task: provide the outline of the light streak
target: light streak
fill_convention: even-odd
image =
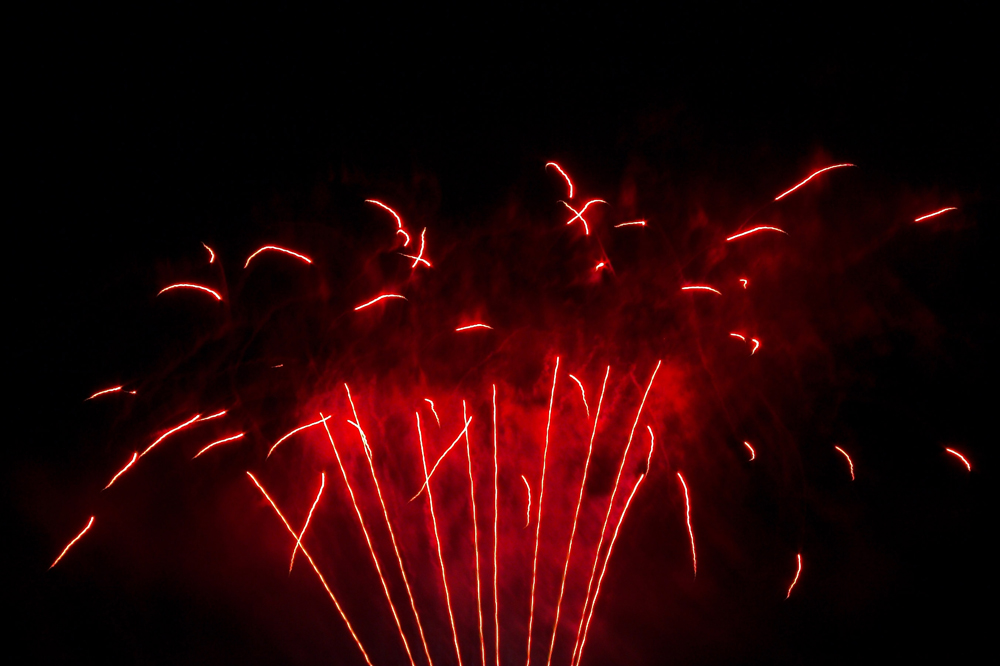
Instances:
[[[605,267],[606,263],[602,261],[598,263],[595,267],[595,272],[598,271],[604,267]]]
[[[358,306],[354,308],[356,312],[384,299],[392,298],[396,298],[404,300],[408,300],[404,296],[396,294],[383,294],[378,296],[370,301]]]
[[[691,544],[693,568],[695,578],[697,573],[697,563],[695,542],[691,520],[691,505],[688,487],[681,472],[677,472],[677,476],[682,486],[685,498],[686,512],[686,522],[689,534]]]
[[[251,260],[262,252],[269,251],[274,251],[286,254],[294,257],[309,264],[313,264],[312,259],[304,255],[279,246],[267,245],[260,248],[250,255],[246,261],[244,268],[247,268]]]
[[[850,456],[844,449],[839,446],[835,445],[834,448],[842,454],[847,460],[849,464],[849,468],[852,481],[855,481],[855,476],[853,462]]]
[[[85,401],[91,400],[102,395],[122,391],[123,385],[114,387],[98,391],[86,399]]]
[[[797,570],[786,595],[786,599],[788,599],[800,576],[802,568],[802,560],[801,553],[797,553]]]
[[[586,482],[593,449],[593,445],[595,437],[607,381],[610,371],[610,366],[607,366],[606,372],[589,443],[578,499],[573,519],[560,587],[547,662],[547,666],[551,666],[551,662],[559,623],[560,613],[576,530]]]
[[[720,291],[712,287],[703,285],[693,285],[687,286],[681,288],[682,291],[709,291],[721,296],[722,295]]]
[[[950,448],[945,448],[945,451],[960,459],[967,468],[968,471],[971,472],[971,465],[969,461],[962,454],[955,450]]]
[[[199,422],[210,420],[224,416],[227,412],[227,410],[223,410],[217,413],[201,418],[199,418],[198,421]]]
[[[760,342],[759,340],[755,338],[751,338],[752,343],[753,342],[754,346],[752,350],[751,351],[751,355],[753,355],[760,347]]]
[[[96,516],[91,516],[87,524],[80,533],[75,536],[65,547],[49,568],[50,569],[54,567],[65,555],[74,544],[90,529],[94,522]]]
[[[525,485],[527,494],[526,521],[524,527],[525,529],[530,523],[531,494],[530,484],[526,478],[522,473],[521,477]]]
[[[213,250],[208,245],[203,242],[202,243],[203,247],[209,252],[210,256],[209,262],[207,263],[211,264],[214,263],[215,259],[215,254]]]
[[[777,227],[765,226],[758,226],[743,232],[738,233],[725,239],[729,242],[748,235],[763,231],[773,231],[788,235],[785,231]]]
[[[602,203],[607,205],[606,201],[598,199],[594,199],[585,203],[582,209],[578,211],[564,201],[560,201],[563,205],[575,214],[566,224],[572,224],[575,220],[579,218],[583,224],[585,231],[585,235],[589,235],[589,228],[583,215],[589,207],[591,205],[595,203]]]
[[[751,457],[748,461],[753,461],[755,458],[755,451],[751,444],[749,442],[745,441],[743,443],[746,448],[750,451]]]
[[[484,329],[493,330],[491,326],[481,323],[472,324],[456,328],[454,332],[460,332],[480,328]]]
[[[435,408],[434,402],[431,400],[426,398],[424,399],[430,406],[430,408],[434,416],[438,426],[440,427],[440,420]]]
[[[454,645],[459,666],[463,666],[457,636],[457,631],[454,618],[443,557],[434,507],[432,490],[430,484],[430,477],[427,472],[426,458],[419,418],[419,413],[415,413],[423,467],[433,528],[447,606],[453,637]]]
[[[141,457],[145,455],[157,445],[170,435],[194,423],[200,419],[202,415],[198,414],[187,421],[166,432],[157,439],[139,455]]]
[[[410,268],[415,268],[420,263],[424,263],[428,268],[432,267],[431,263],[427,260],[423,258],[423,255],[425,247],[425,240],[426,228],[424,228],[421,233],[421,241],[419,251],[417,256],[415,256],[399,253],[404,257],[415,260],[414,261]]]
[[[955,207],[947,207],[936,211],[926,214],[915,219],[914,222],[917,223],[921,222],[927,219],[935,217],[950,211],[959,210]]]
[[[115,474],[103,490],[107,489],[123,474],[135,463],[138,458],[138,453],[134,452],[132,457],[130,461],[119,471]]]
[[[278,446],[284,441],[293,435],[303,430],[320,424],[321,423],[325,423],[325,420],[332,417],[326,417],[319,420],[299,427],[289,432],[276,441],[269,451],[266,457],[269,457]]]
[[[365,202],[373,204],[378,206],[389,212],[395,219],[397,221],[398,229],[403,229],[403,224],[401,218],[397,212],[390,207],[380,201],[376,200],[365,200]]]
[[[411,241],[410,235],[403,229],[401,228],[396,230],[396,234],[402,234],[405,238],[403,246],[407,248]]]
[[[218,301],[222,302],[222,296],[216,291],[210,288],[201,285],[188,283],[176,283],[168,286],[162,289],[157,295],[158,296],[168,291],[176,289],[188,289],[199,290],[207,293],[213,296]]]
[[[468,427],[472,420],[470,416],[466,421],[463,429],[452,443],[441,455],[432,468],[427,478],[428,479],[433,476],[438,467],[447,455],[463,437],[467,433]],[[414,501],[428,486],[427,479],[414,496],[409,501]]]
[[[498,559],[497,555],[498,551],[498,474],[497,429],[496,390],[495,384],[493,384],[492,398],[493,412],[493,451],[494,473],[494,535],[493,546],[494,602],[495,638],[496,666],[500,666],[499,651],[500,642],[499,625],[498,584]]]
[[[554,403],[554,396],[558,374],[560,359],[557,355],[554,371],[545,435],[545,442],[543,452],[543,462],[538,499],[538,505],[532,575],[531,597],[529,615],[526,666],[530,666],[532,633],[537,573],[537,564],[544,493],[544,487],[552,412]]]
[[[613,227],[618,228],[629,226],[646,226],[647,222],[644,220],[640,220],[636,221],[632,221],[618,224]]]
[[[482,601],[478,536],[478,527],[473,472],[471,458],[471,447],[467,428],[465,434],[470,488],[470,493],[472,513],[474,538],[477,602],[482,661],[482,666],[485,666],[485,646],[483,628]],[[468,421],[466,414],[466,403],[463,399],[463,420]]]
[[[192,459],[194,459],[198,457],[210,449],[218,445],[241,439],[246,434],[241,432],[241,433],[216,441],[208,445],[199,451]]]
[[[741,334],[737,333],[730,333],[729,335],[732,337],[738,338],[745,342],[746,340],[745,336]]]
[[[747,289],[748,285],[748,279],[744,278],[740,278],[739,281],[741,282],[744,289]]]
[[[857,165],[844,163],[846,164],[836,164],[818,170],[810,175],[805,179],[786,191],[774,198],[774,202],[780,200],[798,189],[820,174],[833,169],[845,167],[853,167]]]
[[[325,472],[321,472],[321,486],[307,516],[306,520],[296,540],[296,544],[291,557],[289,568],[289,574],[292,571],[296,554],[301,547],[301,541],[305,533],[317,505],[322,495],[325,485]]]
[[[589,407],[586,398],[584,387],[582,383],[578,378],[571,374],[568,374],[569,378],[573,380],[577,384],[580,389],[581,394],[583,402],[584,403],[587,416],[589,419]]]
[[[546,168],[550,166],[554,167],[562,176],[566,181],[568,185],[569,189],[568,198],[572,200],[574,193],[573,184],[569,177],[566,173],[556,162],[550,162],[545,165]]]
[[[348,630],[358,647],[368,665],[373,666],[360,640],[347,617],[339,602],[322,575],[315,562],[304,546],[301,546],[302,553],[306,557],[345,624]],[[247,474],[267,500],[293,537],[297,539],[297,535],[269,495],[251,472],[247,471]]]
[[[382,569],[363,519],[362,514],[338,451],[327,423],[329,417],[325,417],[320,412],[321,422],[327,434],[336,459],[346,486],[371,555],[386,598],[406,652],[412,666],[416,666],[409,645],[404,633],[394,604],[391,597]]]

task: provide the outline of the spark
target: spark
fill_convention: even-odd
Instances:
[[[532,573],[531,597],[528,628],[527,651],[526,666],[530,666],[531,648],[537,569],[537,564],[543,501],[545,477],[547,462],[547,455],[554,398],[560,360],[557,355],[554,371],[545,435],[545,442],[543,452],[543,461],[538,500],[538,507],[536,523],[536,531]]]
[[[834,448],[842,454],[847,460],[849,464],[849,468],[852,481],[855,480],[855,476],[853,462],[850,456],[844,449],[839,446],[835,445]]]
[[[50,569],[54,567],[65,555],[74,544],[90,529],[94,522],[95,517],[91,516],[87,524],[80,533],[73,538],[65,547],[49,568]]]
[[[786,595],[786,599],[788,599],[799,578],[802,568],[802,560],[801,553],[797,553],[797,570],[793,580],[790,586]]]
[[[411,241],[409,234],[403,229],[401,228],[396,230],[396,234],[402,234],[405,238],[403,246],[408,247]]]
[[[205,421],[210,420],[224,416],[227,412],[227,410],[221,410],[221,411],[211,415],[198,419],[198,422],[202,422]]]
[[[312,264],[312,259],[302,254],[297,253],[288,249],[277,246],[269,245],[260,248],[249,256],[245,264],[244,268],[247,268],[251,260],[259,254],[266,251],[275,251],[289,255],[294,257],[309,264]]]
[[[389,212],[393,216],[397,222],[398,228],[399,230],[403,229],[403,224],[401,218],[397,212],[390,207],[380,201],[376,200],[365,200],[365,202],[373,204],[378,206]]]
[[[425,398],[424,400],[428,403],[438,425],[440,428],[440,420],[435,408],[434,402],[432,400]]]
[[[216,441],[208,445],[199,451],[192,459],[194,459],[198,457],[210,449],[218,445],[241,439],[246,434],[241,432],[241,433],[222,439]]]
[[[751,355],[752,355],[759,349],[760,345],[760,341],[755,338],[751,338],[751,340],[754,344],[754,346],[752,350],[751,351]]]
[[[738,338],[745,342],[746,340],[745,336],[741,334],[737,333],[730,333],[729,335],[734,338]]]
[[[494,601],[495,634],[496,666],[500,666],[499,655],[500,638],[499,629],[498,586],[498,569],[497,565],[498,539],[498,468],[497,443],[496,387],[493,383],[492,401],[493,407],[493,451],[494,473],[494,535],[493,547]]]
[[[170,435],[194,423],[200,419],[202,415],[198,414],[187,421],[166,432],[157,439],[144,450],[140,455],[140,457],[145,455],[157,445]]]
[[[320,412],[321,422],[326,432],[346,486],[371,555],[386,598],[406,652],[412,666],[416,666],[409,645],[404,633],[394,604],[391,597],[382,569],[363,519],[362,514],[338,451],[327,423],[329,417],[325,417]]]
[[[525,485],[527,493],[526,522],[524,526],[526,528],[530,523],[531,494],[531,491],[529,483],[525,476],[522,473],[521,477]]]
[[[316,421],[299,427],[289,432],[276,441],[269,451],[266,457],[269,457],[278,446],[284,441],[293,435],[303,430],[320,424],[321,423],[325,423],[325,420],[332,417],[326,417]]]
[[[427,260],[423,258],[423,255],[425,247],[425,240],[426,228],[424,228],[421,233],[421,241],[419,251],[417,256],[414,256],[401,253],[400,254],[405,257],[414,260],[410,268],[415,268],[420,263],[424,263],[428,268],[432,267],[431,263]]]
[[[607,205],[606,201],[598,199],[594,199],[587,202],[580,211],[578,211],[564,201],[560,201],[563,205],[575,214],[566,224],[568,225],[573,223],[576,219],[580,218],[585,230],[585,235],[589,235],[589,228],[586,221],[582,214],[585,213],[589,206],[595,203],[602,203]]]
[[[935,217],[950,211],[959,210],[955,207],[947,207],[936,211],[926,214],[915,219],[914,222],[917,223],[921,222],[927,219]]]
[[[955,450],[950,448],[945,448],[945,451],[955,456],[960,459],[967,468],[968,471],[971,472],[971,465],[969,461],[962,454]]]
[[[107,489],[123,474],[135,463],[138,457],[138,452],[134,452],[132,457],[130,461],[119,471],[115,474],[103,490]]]
[[[211,255],[208,263],[210,264],[214,263],[215,259],[215,254],[213,250],[208,245],[203,242],[201,243],[209,253]]]
[[[644,220],[636,220],[638,221],[633,221],[622,223],[615,225],[614,224],[614,228],[619,228],[629,226],[646,226],[647,222]]]
[[[709,286],[701,285],[692,285],[690,286],[686,286],[681,288],[682,291],[694,291],[698,290],[703,291],[709,291],[721,296],[721,292],[714,288]]]
[[[289,569],[289,573],[291,573],[293,567],[296,554],[301,547],[301,540],[305,533],[315,509],[322,495],[325,485],[325,472],[321,472],[321,486],[307,516],[306,520],[296,540],[296,544],[291,557]]]
[[[758,226],[743,232],[738,233],[725,239],[729,242],[742,237],[762,231],[773,231],[788,235],[785,231],[777,227],[765,226]]]
[[[605,267],[606,263],[602,261],[598,263],[595,267],[595,272],[598,271],[604,267]]]
[[[574,540],[576,530],[586,482],[593,449],[593,445],[595,437],[607,381],[610,371],[610,366],[607,366],[606,373],[593,426],[579,492],[578,501],[574,514],[570,536],[564,566],[550,644],[547,665],[551,666],[551,662],[559,623],[560,613]],[[581,391],[584,389],[581,384]]]
[[[342,619],[362,654],[367,664],[373,666],[359,638],[353,628],[339,602],[322,575],[315,562],[305,547],[300,545],[303,554],[309,562]],[[290,525],[269,495],[251,472],[247,471],[247,474],[267,500],[293,537],[298,538],[295,532]]]
[[[569,378],[573,380],[577,384],[580,389],[581,394],[583,402],[584,403],[587,416],[589,419],[589,407],[586,398],[584,387],[582,383],[578,378],[571,374],[568,374]]]
[[[188,283],[176,283],[168,286],[162,289],[157,295],[158,296],[168,291],[181,288],[199,290],[207,293],[213,296],[218,301],[222,302],[222,296],[216,291],[210,288],[201,285]]]
[[[688,487],[681,473],[677,471],[677,476],[682,486],[684,494],[686,507],[686,521],[691,544],[694,575],[696,576],[697,572],[697,560],[696,555],[695,542],[691,520],[691,507]]]
[[[753,461],[755,458],[755,451],[751,444],[749,442],[745,441],[743,443],[746,448],[750,451],[751,457],[748,461]]]
[[[123,385],[114,387],[98,391],[86,399],[85,401],[91,400],[99,396],[111,393],[118,392],[123,390]]]
[[[465,434],[470,487],[470,493],[472,512],[474,539],[477,597],[478,605],[479,634],[481,646],[482,666],[485,666],[485,646],[483,630],[482,601],[478,536],[478,529],[473,472],[471,458],[471,447],[467,428]],[[466,403],[463,399],[463,420],[467,421],[466,410]]]
[[[460,332],[478,328],[493,330],[491,326],[481,323],[472,324],[456,328],[454,332]]]
[[[384,299],[392,298],[396,298],[404,300],[408,300],[404,296],[396,294],[383,294],[378,296],[370,301],[358,306],[354,308],[356,312]]]
[[[740,278],[739,281],[741,282],[744,289],[747,289],[748,285],[748,279],[744,278]]]
[[[445,568],[434,507],[432,490],[430,484],[430,477],[427,471],[426,457],[420,424],[419,413],[415,413],[424,474],[436,545],[450,622],[453,635],[454,645],[459,666],[463,666],[457,636],[457,630],[455,624]]]
[[[459,434],[451,444],[441,455],[433,466],[428,477],[428,479],[433,476],[438,467],[447,455],[463,437],[467,433],[468,427],[472,420],[471,417],[466,420],[464,429]],[[414,496],[409,501],[414,501],[427,487],[427,482],[425,479],[425,482]]]
[[[857,165],[844,163],[846,164],[836,164],[818,170],[810,175],[805,179],[794,186],[790,189],[775,197],[774,201],[780,200],[798,189],[820,174],[833,169],[844,167],[854,167]]]
[[[545,165],[546,168],[550,166],[554,167],[562,176],[566,181],[568,185],[569,189],[568,198],[572,200],[574,193],[573,184],[569,177],[566,173],[556,162],[550,162]]]

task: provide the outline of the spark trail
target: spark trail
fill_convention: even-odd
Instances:
[[[282,247],[271,245],[266,245],[253,252],[247,259],[243,268],[247,268],[252,260],[263,252],[272,251],[288,255],[296,258],[308,264],[312,264],[313,263],[312,259],[307,256]]]
[[[483,629],[482,598],[480,571],[478,528],[473,471],[471,457],[471,446],[467,427],[465,432],[470,490],[475,556],[477,604],[482,661],[482,666],[485,666],[485,643]],[[466,413],[466,403],[463,399],[463,419],[466,423],[470,422]]]
[[[269,457],[280,444],[295,434],[302,431],[325,422],[325,421],[332,417],[324,417],[317,421],[304,425],[292,430],[275,442],[268,452],[267,457]]]
[[[958,458],[966,467],[969,472],[971,472],[971,465],[967,458],[956,450],[949,448],[945,448],[946,452]]]
[[[201,419],[201,415],[199,413],[187,421],[166,432],[157,439],[144,450],[140,455],[140,458],[144,456],[156,446],[171,435],[185,428]]]
[[[774,201],[778,201],[799,189],[817,176],[827,171],[834,169],[845,167],[854,167],[857,165],[845,163],[843,164],[837,164],[825,167],[816,171],[800,182],[788,190],[775,197]]]
[[[779,232],[783,234],[788,235],[785,231],[777,227],[765,226],[758,226],[726,238],[727,243],[728,242],[753,234],[763,231],[768,231]]]
[[[550,162],[545,165],[546,169],[551,166],[557,170],[562,176],[565,180],[567,184],[569,189],[568,196],[569,199],[572,199],[574,194],[573,184],[566,172],[555,162]]]
[[[498,568],[497,564],[498,542],[498,479],[499,473],[497,443],[498,445],[497,430],[496,387],[495,383],[492,387],[493,427],[493,452],[494,474],[494,516],[493,539],[493,570],[495,637],[496,666],[500,666],[499,651],[500,642],[499,621],[498,582]]]
[[[839,446],[835,445],[834,448],[842,454],[846,459],[849,465],[849,469],[852,481],[856,480],[855,479],[854,467],[853,462],[850,456],[844,449]]]
[[[301,549],[301,541],[308,527],[315,509],[319,502],[325,487],[325,471],[321,475],[321,485],[314,501],[308,513],[304,524],[297,538],[290,561],[289,568],[289,574],[293,570],[296,553]]]
[[[223,301],[222,296],[216,291],[208,287],[201,285],[189,283],[177,283],[167,286],[158,292],[157,296],[162,295],[163,293],[177,289],[187,289],[196,290],[207,293],[214,297],[218,301]]]
[[[109,482],[102,490],[107,490],[112,484],[134,464],[138,458],[138,453],[134,452],[132,457],[130,461],[118,472],[117,472]]]
[[[219,445],[238,440],[244,437],[246,433],[241,433],[222,439],[216,441],[211,443],[199,451],[192,459],[194,459],[200,456],[212,448]]]
[[[589,417],[589,407],[586,399],[586,395],[584,387],[582,383],[578,378],[571,374],[568,374],[569,378],[573,380],[577,384],[580,389],[582,399],[585,409],[588,419]]]
[[[59,555],[48,568],[52,569],[66,554],[75,543],[86,534],[93,524],[96,516],[91,516],[87,524],[80,533],[77,534],[64,548]]]
[[[472,420],[470,416],[466,421],[463,429],[452,443],[440,456],[432,468],[424,483],[414,496],[410,499],[411,503],[414,500],[427,488],[429,480],[434,474],[438,467],[447,455],[462,438],[467,432],[469,425]]]
[[[801,553],[797,553],[797,569],[794,577],[789,587],[786,595],[786,599],[790,598],[790,594],[797,583],[802,570],[802,558]]]
[[[695,541],[691,519],[691,506],[689,493],[687,484],[681,472],[677,472],[677,476],[681,484],[684,493],[686,512],[685,510],[687,528],[689,533],[691,546],[693,569],[696,578],[697,573],[697,559],[696,554]]]
[[[404,296],[396,294],[382,294],[373,299],[354,308],[355,311],[359,311],[385,299],[391,299],[389,298],[407,300]]]
[[[948,212],[958,210],[956,207],[946,207],[930,213],[921,216],[914,219],[914,223],[919,223],[928,219],[933,218]]]

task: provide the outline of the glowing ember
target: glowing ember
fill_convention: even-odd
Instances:
[[[948,212],[958,210],[956,207],[946,207],[936,211],[926,214],[915,219],[914,222],[918,223],[928,219],[933,218]]]
[[[222,301],[222,296],[216,291],[202,285],[186,283],[176,283],[168,286],[162,289],[157,295],[160,295],[168,291],[179,289],[186,289],[197,290],[211,295],[218,301]]]
[[[809,182],[817,176],[827,171],[834,169],[846,167],[853,167],[857,165],[844,163],[846,164],[837,164],[822,168],[809,175],[809,176],[788,190],[775,197],[774,201],[780,200],[797,190]]]
[[[971,472],[971,465],[969,461],[962,454],[955,450],[950,448],[945,448],[945,451],[961,460],[966,467],[969,472]]]
[[[115,474],[109,482],[104,488],[104,490],[108,489],[111,485],[135,463],[138,458],[138,453],[134,452],[132,457],[128,463],[118,472]]]
[[[853,462],[850,456],[844,449],[837,445],[833,447],[842,454],[846,459],[849,465],[849,469],[852,482],[855,478]]]
[[[786,595],[786,599],[788,599],[793,589],[797,583],[802,570],[802,557],[800,552],[797,556],[797,569],[794,577],[789,587]]]
[[[95,517],[91,516],[87,524],[80,533],[75,536],[64,548],[54,562],[50,565],[49,569],[53,568],[66,554],[75,543],[90,529],[94,522]]]

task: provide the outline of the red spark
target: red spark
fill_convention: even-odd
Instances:
[[[198,419],[199,422],[210,420],[224,416],[227,412],[227,410],[221,410],[221,411],[211,415]]]
[[[914,222],[917,223],[921,222],[927,219],[935,217],[950,211],[959,210],[955,207],[947,207],[936,211],[926,214],[915,219]]]
[[[681,288],[682,291],[709,291],[721,296],[721,292],[714,288],[710,286],[700,285],[693,285],[687,286]]]
[[[606,200],[594,199],[587,202],[580,211],[578,211],[564,201],[560,201],[563,205],[575,214],[566,224],[568,225],[573,223],[576,219],[580,219],[585,229],[585,235],[589,235],[589,228],[586,221],[582,214],[585,213],[589,206],[595,203],[600,203],[607,204]]]
[[[569,378],[573,380],[577,384],[580,389],[581,394],[583,403],[584,404],[587,416],[589,419],[589,407],[586,398],[584,387],[582,383],[578,378],[571,374],[568,374]]]
[[[397,221],[398,229],[402,230],[403,224],[401,218],[397,212],[390,207],[380,201],[376,200],[365,200],[365,202],[373,204],[378,206],[389,212],[395,219]]]
[[[86,399],[85,401],[93,399],[99,396],[111,393],[116,392],[122,391],[123,385],[114,387],[98,391]]]
[[[842,454],[846,458],[849,465],[849,468],[852,481],[855,480],[855,476],[853,462],[850,456],[844,449],[839,446],[835,445],[834,448]]]
[[[454,332],[460,332],[480,328],[484,329],[493,330],[491,326],[481,323],[472,324],[456,328]]]
[[[494,544],[493,555],[495,634],[496,666],[500,666],[499,659],[499,647],[500,643],[499,630],[498,585],[498,570],[497,563],[498,541],[498,469],[497,446],[496,387],[494,383],[492,396],[493,412],[493,451],[494,473]]]
[[[802,568],[802,560],[801,553],[797,553],[797,570],[793,580],[790,586],[786,595],[786,599],[788,599],[799,578]]]
[[[572,199],[574,194],[573,185],[569,177],[566,173],[556,162],[550,162],[545,165],[546,168],[550,166],[555,168],[562,176],[566,181],[569,188],[568,198]]]
[[[322,575],[314,561],[305,547],[300,545],[302,553],[306,557],[345,624],[348,630],[355,641],[365,660],[368,665],[373,666],[364,648],[337,599]],[[253,475],[247,470],[247,474],[267,500],[293,537],[297,539],[298,537],[273,500]]]
[[[732,236],[725,238],[727,242],[752,234],[763,231],[770,231],[779,232],[783,234],[788,235],[785,231],[777,227],[765,226],[758,226],[743,232],[738,233]]]
[[[404,300],[408,300],[404,296],[396,294],[383,294],[378,296],[370,301],[358,306],[354,308],[356,312],[384,299],[392,298],[396,298]]]
[[[218,445],[238,440],[244,437],[245,433],[241,433],[222,439],[216,441],[208,445],[199,451],[192,459],[194,459],[198,457],[210,449]]]
[[[482,601],[478,536],[478,529],[473,472],[471,458],[471,446],[467,428],[465,434],[467,453],[468,469],[470,485],[470,492],[474,540],[477,597],[478,607],[479,631],[481,646],[482,664],[485,666],[485,646],[483,630]],[[466,403],[463,399],[463,420],[468,421],[466,414]]]
[[[140,457],[144,456],[158,444],[172,434],[194,423],[200,419],[202,415],[198,414],[187,421],[166,432],[157,439],[144,450],[140,455]]]
[[[123,474],[135,463],[138,457],[138,453],[134,452],[132,457],[130,461],[119,471],[115,474],[103,490],[107,489]]]
[[[270,245],[267,245],[260,248],[250,255],[246,261],[244,268],[247,268],[251,260],[259,254],[266,251],[274,251],[286,254],[294,257],[311,265],[313,260],[306,256],[282,247]]]
[[[396,234],[402,234],[405,238],[403,246],[407,248],[410,243],[411,239],[408,233],[403,229],[401,228],[396,230]]]
[[[291,573],[293,567],[296,554],[301,547],[301,540],[305,533],[315,509],[322,495],[325,485],[325,472],[321,472],[321,486],[307,516],[306,520],[296,540],[296,543],[290,560],[289,573]]]
[[[428,268],[432,267],[431,263],[422,257],[425,249],[425,240],[426,228],[424,228],[421,233],[421,241],[419,251],[417,256],[415,256],[399,253],[403,256],[414,260],[410,268],[415,268],[420,263],[424,263]]]
[[[614,228],[619,228],[629,226],[646,226],[647,222],[644,220],[636,220],[638,221],[633,221],[622,223],[615,225],[614,224]]]
[[[162,289],[157,295],[158,296],[168,291],[181,288],[199,290],[207,293],[213,296],[218,301],[222,301],[222,297],[219,293],[212,289],[201,285],[188,283],[176,283],[168,286]]]
[[[530,484],[526,478],[522,473],[521,477],[525,485],[527,493],[527,497],[526,518],[525,529],[530,523],[531,494]]]
[[[208,245],[203,242],[202,243],[203,247],[209,252],[210,256],[208,264],[209,263],[210,264],[214,263],[215,259],[215,254],[213,250]]]
[[[53,568],[65,555],[69,550],[91,527],[96,517],[91,516],[87,524],[80,533],[73,538],[65,547],[49,568]]]
[[[741,282],[744,289],[747,289],[748,285],[748,279],[744,278],[740,278],[739,281]]]
[[[737,333],[730,333],[729,335],[732,337],[738,338],[745,342],[746,340],[745,336],[741,334]]]
[[[435,408],[434,402],[432,400],[425,398],[424,400],[428,403],[438,425],[440,428],[440,420]]]
[[[751,457],[749,460],[752,461],[755,459],[755,451],[754,449],[749,442],[745,441],[743,443],[746,448],[750,451]]]
[[[751,351],[751,355],[752,355],[759,349],[760,345],[760,344],[759,340],[755,338],[751,338],[752,343],[753,341],[754,346],[752,350]]]
[[[441,455],[432,468],[429,475],[426,475],[428,479],[433,476],[438,467],[447,455],[468,431],[468,427],[472,420],[471,417],[466,420],[464,429],[463,430],[452,443]],[[409,501],[413,501],[428,487],[426,479],[425,482],[414,496]]]
[[[308,428],[324,423],[326,419],[331,417],[326,417],[319,420],[299,427],[289,432],[276,441],[269,451],[266,457],[269,457],[278,446],[284,441],[293,435]]]
[[[968,471],[971,472],[971,465],[969,461],[962,454],[955,450],[950,448],[945,448],[945,451],[960,459],[967,468]]]
[[[604,267],[605,267],[606,263],[602,261],[598,263],[595,267],[595,272],[598,271]]]
[[[696,555],[695,542],[691,520],[691,506],[688,488],[684,478],[680,472],[676,472],[682,486],[684,494],[686,507],[686,521],[691,544],[694,575],[696,576],[697,570],[697,560]]]
[[[805,179],[794,186],[790,189],[775,197],[774,201],[780,200],[798,189],[820,174],[833,169],[844,167],[854,167],[854,164],[848,164],[836,164],[818,170],[810,175]]]

